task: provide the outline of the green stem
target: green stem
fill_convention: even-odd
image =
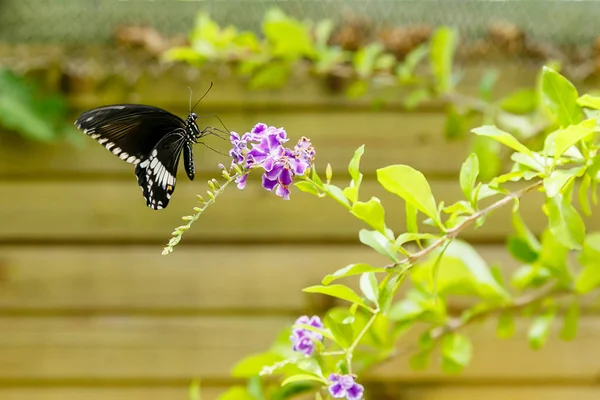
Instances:
[[[346,361],[348,369],[348,373],[351,374],[352,372],[352,363],[353,353],[363,337],[372,325],[379,314],[380,310],[373,310],[375,311],[371,317],[356,337],[352,344],[348,348],[346,351]]]
[[[337,201],[340,204],[350,211],[352,208],[352,206],[349,201],[347,202],[342,201],[329,190],[329,184],[322,184],[311,179],[310,177],[306,176],[299,176],[299,178],[312,184],[323,193]]]

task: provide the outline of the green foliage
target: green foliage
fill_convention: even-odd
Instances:
[[[57,94],[42,94],[41,89],[32,82],[6,69],[0,69],[0,125],[21,135],[27,139],[42,142],[50,142],[64,138],[71,139],[76,132],[72,124],[65,122],[68,110],[66,100]]]

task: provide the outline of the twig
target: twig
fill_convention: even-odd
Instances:
[[[543,181],[539,181],[518,191],[509,194],[500,200],[492,204],[484,209],[474,213],[459,224],[448,230],[445,235],[427,247],[417,252],[410,255],[401,261],[386,265],[384,268],[391,269],[401,265],[407,265],[407,270],[413,267],[416,261],[429,254],[447,241],[455,238],[460,232],[480,218],[506,205],[512,201],[520,198],[526,194],[542,186]]]

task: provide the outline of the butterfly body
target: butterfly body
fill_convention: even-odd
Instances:
[[[178,164],[182,151],[184,155],[184,168],[189,179],[193,181],[195,174],[192,145],[209,132],[208,128],[200,130],[196,123],[197,115],[191,112],[185,120],[161,108],[146,105],[132,104],[117,104],[91,109],[81,114],[74,123],[77,127],[120,159],[135,166],[135,173],[148,207],[159,211],[167,206],[175,189]]]

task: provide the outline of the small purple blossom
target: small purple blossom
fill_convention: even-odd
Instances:
[[[303,136],[292,150],[283,146],[288,140],[286,131],[282,128],[278,128],[261,123],[257,123],[250,131],[241,136],[235,132],[231,132],[230,137],[232,148],[229,153],[232,158],[232,162],[239,165],[246,171],[253,168],[261,168],[265,171],[262,177],[262,185],[266,190],[273,191],[281,198],[288,200],[290,193],[289,187],[293,181],[294,177],[304,175],[310,167],[315,155],[315,151],[309,139]],[[245,188],[248,172],[242,176],[235,179],[239,189]]]
[[[296,326],[302,324],[312,326],[316,328],[322,329],[325,327],[318,316],[312,316],[309,320],[309,317],[305,315],[298,318],[295,323],[290,338],[292,342],[292,347],[294,351],[301,352],[307,356],[313,354],[315,347],[315,341],[323,341],[323,335],[317,332]]]
[[[346,397],[347,400],[359,400],[363,397],[364,390],[363,386],[355,382],[355,376],[351,375],[344,375],[333,373],[329,375],[328,379],[331,384],[328,388],[329,392],[333,398],[342,398]]]

